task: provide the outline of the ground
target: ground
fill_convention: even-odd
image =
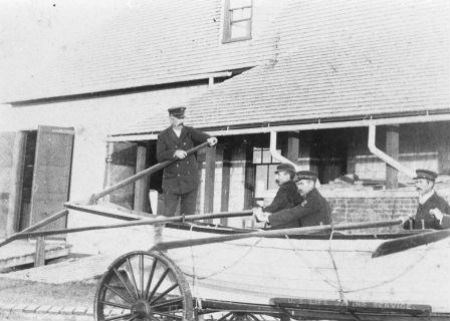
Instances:
[[[71,306],[92,307],[96,288],[96,284],[88,284],[80,282],[75,282],[60,284],[50,284],[27,281],[23,280],[1,279],[0,286],[0,305],[2,306],[19,302],[23,303],[41,305],[64,306]]]

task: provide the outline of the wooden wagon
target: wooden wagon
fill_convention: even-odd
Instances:
[[[116,228],[137,225],[167,224],[162,231],[162,240],[147,251],[135,251],[122,255],[111,264],[100,280],[95,297],[95,318],[99,321],[124,320],[185,320],[212,319],[222,321],[276,319],[399,321],[427,320],[432,321],[450,320],[450,234],[450,230],[406,232],[402,234],[381,234],[363,235],[345,234],[345,230],[398,225],[400,220],[331,225],[266,231],[249,231],[198,223],[198,219],[251,215],[251,211],[170,217],[142,218],[99,209],[94,205],[78,205],[71,203],[63,210],[0,243],[4,245],[16,239],[107,228]],[[36,231],[41,227],[67,214],[67,208],[134,221],[127,223],[48,231]],[[166,166],[167,162],[143,171],[93,196],[90,203],[119,188]]]
[[[356,235],[334,234],[270,237],[253,237],[228,242],[212,243],[206,242],[213,236],[225,233],[221,238],[242,234],[231,229],[182,224],[165,227],[163,238],[169,242],[148,251],[137,251],[125,254],[113,262],[99,283],[95,305],[96,320],[193,320],[205,315],[224,320],[256,320],[268,317],[277,318],[344,320],[450,320],[450,243],[448,239],[387,256],[372,257],[373,251],[381,244],[394,237],[399,238],[405,235]],[[205,244],[181,247],[179,240],[187,242],[204,238]]]

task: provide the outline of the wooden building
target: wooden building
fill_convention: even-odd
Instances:
[[[45,206],[52,209],[65,199],[82,200],[100,189],[155,163],[155,142],[158,133],[168,125],[167,108],[174,105],[188,104],[186,123],[219,136],[219,146],[199,155],[202,183],[199,190],[198,212],[236,210],[248,208],[274,186],[272,173],[277,161],[270,156],[270,132],[276,132],[276,150],[302,167],[316,169],[324,184],[345,173],[355,173],[362,178],[388,181],[389,188],[408,180],[409,176],[386,165],[368,146],[369,125],[375,148],[384,151],[406,168],[425,167],[444,173],[449,173],[450,67],[449,19],[450,7],[446,1],[337,1],[332,3],[291,0],[207,0],[195,2],[158,0],[143,2],[137,7],[129,8],[90,35],[77,49],[65,54],[50,68],[30,77],[11,82],[9,90],[3,95],[2,120],[0,192],[2,199],[0,211],[1,234],[9,234],[46,215],[46,210],[23,213],[26,206]],[[111,200],[127,207],[149,210],[148,191],[160,189],[161,176],[154,176],[111,196]],[[67,223],[72,226],[96,222],[94,218],[76,216]],[[61,164],[55,155],[64,155],[66,164],[57,175],[48,157]],[[41,172],[48,181],[42,197],[38,197],[37,177]],[[44,150],[42,167],[32,155]]]

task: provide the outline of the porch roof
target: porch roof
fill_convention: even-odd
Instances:
[[[445,0],[436,2],[342,1],[330,3],[299,1],[291,4],[276,23],[280,31],[273,42],[278,49],[272,57],[263,64],[215,86],[207,92],[189,102],[187,123],[196,127],[217,132],[253,128],[255,132],[262,132],[272,127],[306,125],[312,128],[339,123],[344,128],[346,122],[365,121],[373,119],[386,120],[394,117],[400,122],[407,117],[415,117],[417,121],[440,120],[442,114],[450,114],[450,26],[450,4]],[[137,140],[141,134],[150,139],[167,125],[167,116],[165,110],[136,124],[125,131],[111,136],[118,138],[133,137]]]

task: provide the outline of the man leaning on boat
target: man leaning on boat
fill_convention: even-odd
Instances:
[[[416,177],[414,178],[416,189],[419,194],[419,204],[415,216],[407,217],[403,227],[406,229],[435,229],[450,228],[450,206],[447,201],[437,194],[434,189],[436,179],[438,174],[432,171],[424,169],[418,169],[416,172]]]
[[[260,222],[265,222],[269,228],[280,228],[301,227],[312,226],[331,223],[331,210],[329,205],[316,188],[317,174],[311,171],[299,171],[296,175],[297,187],[301,197],[299,204],[291,208],[287,208],[271,213],[258,210],[254,210],[255,219]]]

